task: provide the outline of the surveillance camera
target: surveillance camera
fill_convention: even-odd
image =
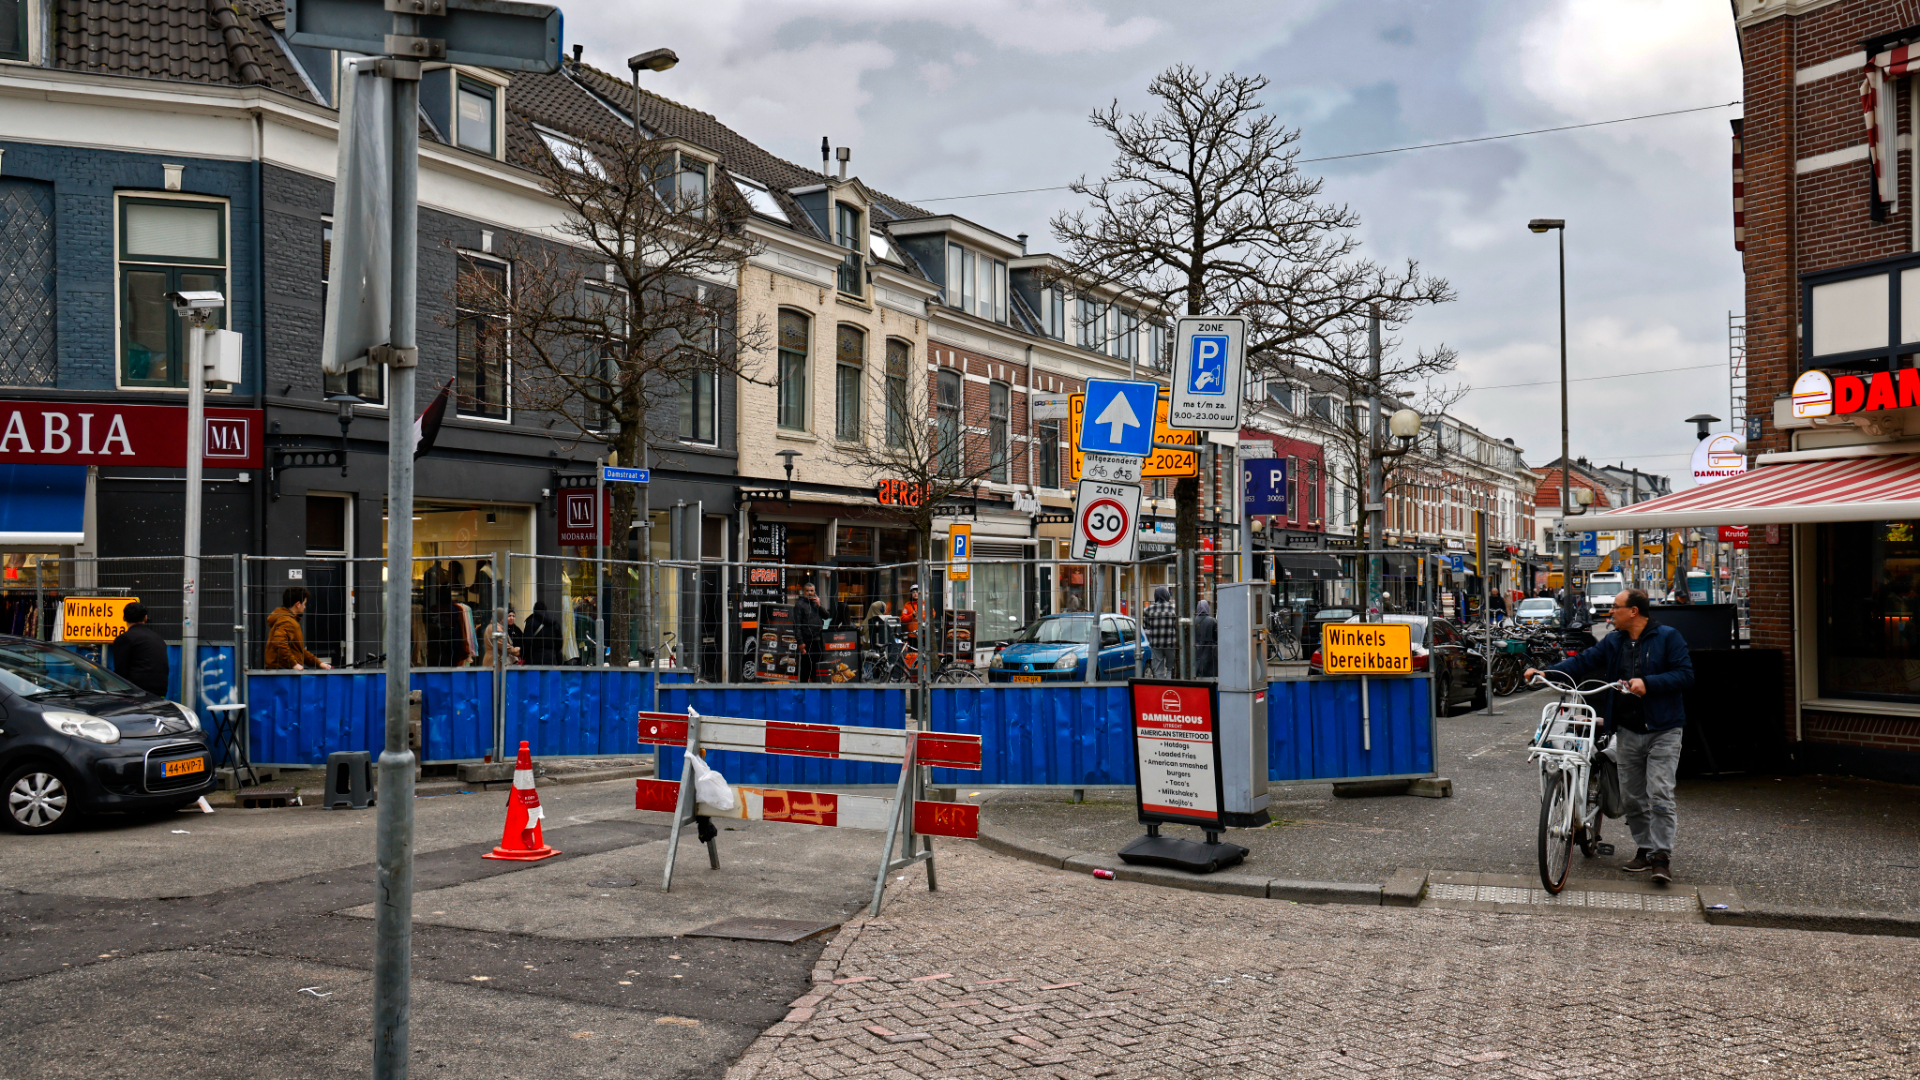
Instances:
[[[224,296],[219,291],[182,291],[169,293],[168,298],[177,312],[184,313],[199,310],[218,310],[225,306]]]

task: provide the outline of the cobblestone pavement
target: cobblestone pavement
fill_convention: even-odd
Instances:
[[[1673,1077],[1910,1077],[1920,1073],[1920,1013],[1910,976],[1920,964],[1920,940],[1593,918],[1576,919],[1432,910],[1308,906],[1096,880],[949,844],[940,855],[941,892],[928,894],[921,874],[893,884],[882,917],[851,921],[821,956],[810,991],[738,1061],[727,1080],[863,1077]]]

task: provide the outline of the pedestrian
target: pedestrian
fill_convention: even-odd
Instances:
[[[544,600],[536,600],[520,636],[523,661],[529,665],[555,666],[561,663],[561,627],[547,609]]]
[[[505,615],[505,628],[497,620],[486,627],[481,666],[489,668],[494,666],[496,648],[504,650],[504,662],[507,667],[522,664],[522,650],[517,643],[521,633],[515,623],[515,614],[509,609]]]
[[[1143,632],[1151,652],[1150,667],[1154,677],[1169,677],[1178,644],[1178,614],[1167,586],[1155,586],[1152,602],[1144,609],[1142,621]]]
[[[1643,590],[1629,589],[1616,595],[1610,614],[1615,631],[1589,648],[1549,669],[1582,678],[1597,674],[1626,687],[1610,693],[1600,709],[1614,738],[1614,749],[1627,808],[1626,820],[1637,847],[1635,858],[1624,867],[1629,873],[1650,872],[1653,880],[1664,885],[1672,880],[1671,863],[1677,820],[1674,792],[1685,721],[1682,692],[1694,684],[1694,671],[1686,641],[1674,628],[1651,621],[1651,600]],[[1524,676],[1530,681],[1537,672],[1529,668]]]
[[[170,685],[170,665],[166,643],[159,633],[149,626],[146,605],[136,601],[127,605],[122,614],[129,628],[117,636],[108,648],[112,669],[137,687],[158,697],[166,698]]]
[[[1194,678],[1218,678],[1218,628],[1209,603],[1203,600],[1197,604],[1193,627],[1194,659]]]
[[[793,620],[797,641],[802,650],[801,663],[801,682],[813,682],[814,665],[821,656],[824,628],[829,619],[828,613],[819,601],[815,585],[810,581],[802,585],[801,595],[793,606]]]
[[[603,652],[595,632],[597,603],[591,595],[579,598],[575,603],[573,614],[574,636],[579,648],[580,663],[587,666],[599,666],[603,659]]]
[[[308,651],[304,643],[304,636],[299,619],[309,604],[309,593],[304,587],[290,586],[283,591],[282,605],[271,612],[267,620],[268,638],[265,648],[265,668],[303,670],[309,666],[330,669],[331,664]]]
[[[908,599],[901,609],[900,619],[902,630],[911,639],[916,639],[921,620],[920,595],[920,586],[916,584],[910,586]]]

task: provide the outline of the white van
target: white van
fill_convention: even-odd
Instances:
[[[1617,594],[1626,588],[1624,574],[1619,572],[1605,572],[1589,574],[1586,593],[1592,618],[1596,620],[1603,620],[1610,616],[1613,601]]]

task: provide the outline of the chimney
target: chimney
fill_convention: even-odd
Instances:
[[[823,136],[821,142],[821,153],[823,165],[822,170],[824,175],[828,170],[828,165],[831,155],[830,141],[828,137]]]
[[[581,62],[584,45],[575,42],[572,46],[572,59],[575,66],[579,66]]]
[[[1020,233],[1016,238],[1020,246],[1022,256],[1027,255],[1028,242],[1029,236],[1025,233]]]
[[[851,155],[850,148],[842,146],[835,151],[839,166],[839,178],[844,181],[847,177],[847,170]]]

